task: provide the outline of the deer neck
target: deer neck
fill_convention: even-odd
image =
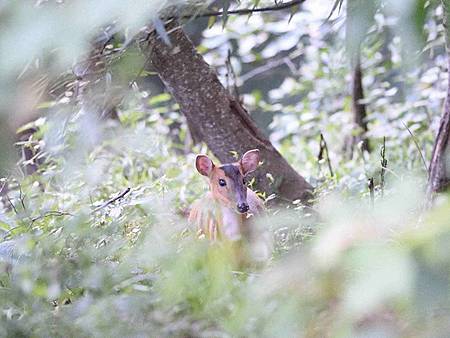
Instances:
[[[214,201],[216,208],[216,218],[220,219],[219,224],[220,232],[222,236],[230,240],[237,240],[241,239],[242,235],[243,225],[246,218],[246,214],[242,214],[237,212],[236,208],[225,201],[221,199],[218,199],[211,191],[210,196]]]
[[[222,229],[223,235],[227,238],[231,240],[239,240],[242,235],[242,228],[244,220],[245,215],[239,213],[232,208],[227,206],[221,205],[220,209],[222,218]]]

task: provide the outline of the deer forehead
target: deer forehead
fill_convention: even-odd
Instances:
[[[226,164],[219,167],[216,167],[213,171],[211,178],[216,180],[220,179],[224,179],[227,181],[237,182],[241,181],[241,180],[243,176],[242,174],[239,166],[234,164]]]
[[[239,165],[235,164],[225,164],[220,167],[220,169],[222,169],[225,174],[225,176],[233,180],[239,179],[243,176]]]

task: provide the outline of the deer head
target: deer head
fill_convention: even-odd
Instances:
[[[259,161],[259,149],[254,149],[246,152],[238,162],[226,164],[217,167],[207,155],[197,155],[196,160],[196,168],[200,174],[209,178],[210,188],[214,199],[225,206],[233,208],[236,206],[238,212],[245,213],[249,210],[249,205],[247,201],[247,188],[245,178],[248,173],[252,172],[257,168]]]

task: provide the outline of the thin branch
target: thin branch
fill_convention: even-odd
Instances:
[[[226,76],[227,88],[230,94],[230,95],[234,96],[236,100],[240,101],[239,88],[238,90],[237,81],[237,77],[231,62],[231,51],[232,50],[228,49],[227,57],[226,62],[225,61],[227,71]],[[231,88],[231,80],[233,83],[233,88]]]
[[[2,240],[6,240],[7,238],[14,230],[27,226],[26,224],[22,224],[17,226],[16,226],[12,228],[11,228],[2,235]]]
[[[74,215],[68,212],[67,212],[55,210],[53,211],[49,211],[41,215],[35,217],[30,219],[31,223],[29,224],[24,224],[26,223],[11,228],[2,235],[4,241],[13,231],[14,231],[23,227],[26,227],[31,228],[32,225],[37,221],[43,219],[47,217],[56,216],[56,217],[63,216],[74,216]]]
[[[13,203],[10,198],[8,194],[6,194],[7,201],[8,201],[13,210],[15,214],[18,214],[18,211]]]
[[[250,9],[250,8],[231,10],[225,11],[213,11],[199,14],[195,15],[187,14],[189,15],[183,15],[179,18],[187,19],[203,17],[207,17],[229,15],[246,15],[255,13],[259,13],[275,11],[291,8],[302,4],[307,0],[293,0],[288,2],[266,7],[258,8],[254,8]]]
[[[8,182],[7,179],[5,179],[1,187],[0,188],[0,192],[1,194],[3,190],[6,186]]]
[[[125,189],[125,190],[115,197],[114,197],[107,201],[103,204],[93,210],[93,212],[96,212],[104,208],[122,198],[126,195],[131,191],[131,188],[129,187]]]
[[[337,10],[338,13],[340,13],[342,6],[344,1],[342,0],[336,0],[331,11],[330,12],[329,16],[327,18],[327,22],[335,12]]]
[[[58,216],[56,217],[63,216],[74,216],[74,215],[68,212],[60,211],[57,210],[53,211],[49,211],[41,215],[35,217],[31,219],[31,223],[33,223],[39,220],[52,216]]]
[[[260,8],[251,8],[239,9],[223,11],[213,11],[202,13],[190,14],[186,14],[179,16],[172,16],[167,18],[164,23],[166,25],[173,20],[186,19],[193,19],[205,17],[209,17],[229,15],[247,15],[255,13],[260,13],[278,11],[295,7],[303,4],[307,0],[294,0],[284,3],[278,3],[273,6],[264,7]],[[131,43],[135,41],[135,36],[142,32],[141,30],[139,33],[127,40],[124,44],[120,49],[121,52],[128,47]],[[144,41],[148,41],[149,35],[156,29],[151,29]],[[166,34],[170,34],[169,30]],[[117,33],[114,30],[113,34]]]
[[[285,64],[289,67],[293,74],[296,76],[297,70],[293,71],[292,66],[295,68],[295,65],[289,65],[288,63],[302,55],[301,51],[298,50],[288,55],[282,57],[279,59],[273,60],[268,62],[261,66],[255,68],[244,74],[239,77],[239,84],[241,85],[252,78],[263,74],[268,71]]]
[[[382,198],[384,196],[385,178],[385,174],[388,162],[386,159],[386,137],[384,137],[383,140],[383,145],[380,152],[381,158],[381,174],[380,172],[381,179],[380,186],[381,190],[381,194]]]
[[[427,166],[425,158],[415,136],[412,132],[404,122],[402,122],[402,123],[407,130],[411,136],[420,155],[426,172],[428,172],[427,173],[429,177],[429,173],[428,166]]]
[[[22,188],[20,183],[18,181],[19,191],[19,199],[21,203],[23,210],[26,211],[25,202],[24,204],[25,195],[23,193]]]
[[[320,133],[320,149],[318,157],[319,164],[323,157],[324,153],[326,153],[327,158],[327,162],[331,178],[332,177],[334,177],[334,173],[332,168],[331,161],[329,155],[328,147],[324,137],[322,133]]]

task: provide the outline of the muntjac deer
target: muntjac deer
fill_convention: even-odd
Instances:
[[[245,176],[257,168],[259,161],[259,150],[255,149],[246,152],[238,162],[216,166],[207,155],[196,155],[196,168],[200,174],[209,178],[210,191],[193,205],[189,217],[190,222],[197,225],[199,234],[213,241],[220,240],[236,241],[242,239],[252,242],[265,236],[257,235],[253,218],[261,214],[264,210],[263,201],[250,189],[246,185]],[[263,256],[268,256],[269,245],[265,245]]]

